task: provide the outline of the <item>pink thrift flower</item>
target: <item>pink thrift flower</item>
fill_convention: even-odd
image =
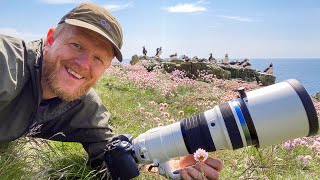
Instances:
[[[145,112],[145,115],[149,117],[152,117],[153,115],[153,113],[149,112]]]
[[[204,150],[200,148],[194,153],[194,159],[199,162],[204,162],[208,157],[208,153]]]
[[[157,104],[153,101],[151,101],[150,100],[149,105],[153,106]]]
[[[293,149],[292,148],[292,146],[290,141],[286,142],[283,144],[283,147],[287,150]]]
[[[181,116],[184,116],[184,111],[180,111],[177,113]]]
[[[160,122],[160,118],[156,117],[153,119],[155,122]]]
[[[306,160],[311,160],[313,158],[309,155],[307,155],[303,158]]]
[[[170,117],[170,114],[166,112],[162,112],[161,115],[161,116],[166,117]]]
[[[307,165],[305,166],[309,165],[312,158],[310,155],[306,155],[308,156],[303,157],[303,161],[302,161],[304,165]]]
[[[161,106],[159,109],[160,112],[164,110],[164,107]]]
[[[170,124],[174,123],[176,121],[173,119],[171,119],[167,122]]]
[[[233,159],[235,160],[230,160],[230,163],[234,166],[236,166],[238,162],[236,161],[238,160]]]

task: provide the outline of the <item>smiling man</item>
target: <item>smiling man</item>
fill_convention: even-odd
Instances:
[[[80,142],[88,153],[92,167],[100,166],[103,162],[105,145],[114,136],[108,124],[110,114],[95,92],[92,87],[104,73],[115,56],[120,61],[122,61],[122,55],[120,50],[122,46],[122,30],[120,24],[106,9],[91,3],[82,3],[64,16],[55,28],[50,29],[45,39],[27,43],[22,40],[0,34],[0,143],[12,141],[22,136],[30,136],[60,141],[73,142]],[[206,162],[202,168],[208,179],[217,179],[222,165],[221,161],[213,158],[208,158]],[[200,166],[191,166],[181,171],[184,179],[197,178],[200,173]],[[181,159],[181,167],[194,164],[193,156],[187,156]]]
[[[76,100],[88,91],[97,81],[111,64],[111,62],[114,56],[113,44],[108,41],[105,41],[103,36],[86,29],[67,24],[61,24],[56,31],[51,29],[48,34],[48,40],[44,49],[44,58],[42,79],[43,95],[43,99],[49,99],[57,96],[64,100],[69,101]]]

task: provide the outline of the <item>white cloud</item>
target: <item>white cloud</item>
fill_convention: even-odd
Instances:
[[[204,3],[204,1],[198,1],[197,3],[193,3],[179,4],[165,8],[166,11],[174,13],[189,13],[202,12],[207,11],[206,7],[199,5]]]
[[[227,19],[236,21],[247,22],[253,22],[255,21],[251,18],[238,16],[229,16],[223,15],[219,15],[217,16],[225,19]]]
[[[128,3],[124,4],[107,4],[103,6],[103,7],[112,12],[121,10],[133,7],[133,3]]]
[[[82,2],[88,2],[88,0],[38,0],[41,2],[49,4],[78,4]]]
[[[0,33],[6,35],[16,37],[27,41],[36,40],[41,38],[45,35],[31,33],[27,32],[23,32],[19,31],[18,30],[13,28],[7,27],[1,28],[0,26]]]

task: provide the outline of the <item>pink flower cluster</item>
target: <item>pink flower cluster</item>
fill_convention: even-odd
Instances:
[[[194,159],[199,162],[204,162],[208,157],[208,152],[207,152],[203,149],[199,148],[194,154]]]
[[[292,140],[285,142],[282,144],[283,148],[289,151],[296,147],[302,146],[303,147],[310,148],[308,149],[314,150],[315,156],[317,158],[320,160],[320,136],[316,136],[312,137],[308,137],[300,138]],[[301,160],[301,157],[302,156],[299,156],[300,158],[297,159]]]
[[[312,160],[312,157],[309,155],[304,156],[300,155],[296,158],[296,162],[297,160],[298,162],[303,164],[304,166],[308,166],[309,165],[311,160]]]
[[[165,103],[161,103],[157,104],[156,102],[152,101],[151,101],[147,104],[149,104],[147,112],[144,107],[140,107],[138,110],[138,112],[144,115],[144,117],[148,120],[152,120],[149,122],[153,122],[157,124],[157,126],[162,126],[166,125],[171,124],[181,119],[184,115],[184,111],[180,110],[176,115],[172,115],[168,112],[166,112],[166,111],[169,106],[169,104],[164,102]]]
[[[203,81],[206,82],[215,82],[217,78],[216,79],[216,75],[210,74],[206,71],[204,70],[200,71],[197,71],[198,79]]]
[[[297,138],[299,139],[290,140],[286,142],[283,143],[283,147],[287,150],[291,150],[294,147],[299,146],[303,146],[307,147],[308,145],[308,143],[307,138]]]

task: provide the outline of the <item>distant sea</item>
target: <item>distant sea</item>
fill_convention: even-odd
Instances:
[[[296,79],[304,86],[308,93],[314,96],[316,93],[320,92],[320,59],[250,59],[250,63],[252,64],[252,68],[262,71],[267,67],[268,67],[270,63],[273,63],[273,70],[276,77],[276,82],[281,82],[288,79],[292,78]]]
[[[292,78],[296,79],[305,87],[309,94],[314,96],[318,92],[320,92],[320,59],[313,58],[315,59],[304,59],[250,59],[249,61],[254,69],[262,71],[269,66],[270,63],[273,63],[274,70],[274,74],[276,77],[276,82],[281,82],[288,79]],[[127,64],[131,61],[127,59],[123,63]]]

